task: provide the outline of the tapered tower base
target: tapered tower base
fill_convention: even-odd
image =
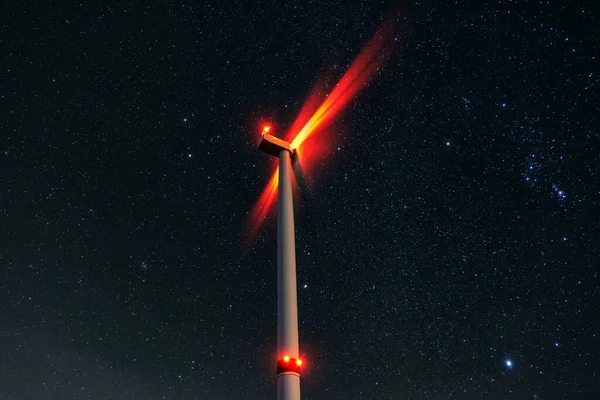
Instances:
[[[295,373],[285,373],[277,376],[277,400],[300,400],[300,376]]]

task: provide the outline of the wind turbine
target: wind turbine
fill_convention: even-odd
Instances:
[[[300,172],[297,152],[291,148],[291,144],[269,134],[270,126],[265,126],[262,132],[262,137],[258,148],[266,153],[279,158],[277,233],[277,352],[278,356],[277,367],[277,400],[300,400],[300,371],[302,364],[299,354],[297,292],[295,242],[291,170],[297,171],[297,182],[303,182]],[[292,165],[298,166],[293,169]]]
[[[253,224],[252,233],[255,233],[274,197],[276,188],[278,197],[277,232],[277,400],[300,400],[300,375],[302,363],[299,352],[295,241],[291,174],[294,173],[302,194],[307,194],[298,154],[298,148],[313,134],[320,131],[335,119],[345,107],[367,84],[378,72],[399,44],[395,29],[399,16],[393,8],[347,70],[333,89],[309,118],[303,118],[304,110],[289,131],[295,136],[289,142],[270,135],[270,126],[264,126],[258,148],[268,154],[278,158],[279,168],[272,177],[252,212]],[[312,103],[310,97],[305,106]]]

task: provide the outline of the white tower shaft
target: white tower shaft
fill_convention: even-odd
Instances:
[[[298,320],[297,295],[296,262],[293,205],[291,171],[291,151],[283,149],[279,153],[279,167],[277,233],[277,344],[278,358],[287,355],[293,359],[299,359]],[[283,372],[277,376],[277,400],[300,400],[300,377],[298,373],[292,372]]]

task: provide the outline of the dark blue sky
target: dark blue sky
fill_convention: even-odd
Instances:
[[[341,76],[391,6],[388,2],[293,1],[281,2],[163,2],[152,6],[49,3],[7,6],[0,19],[3,60],[0,69],[0,185],[0,399],[262,399],[275,397],[275,227],[270,219],[245,252],[241,240],[243,224],[271,174],[272,159],[255,150],[258,122],[266,117],[282,130],[293,121],[319,75]],[[330,139],[331,152],[307,179],[311,196],[295,203],[301,351],[307,363],[301,386],[304,399],[590,399],[598,397],[599,343],[598,208],[599,204],[598,15],[593,2],[425,1],[401,3],[398,52],[341,116]]]

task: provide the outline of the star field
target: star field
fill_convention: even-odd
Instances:
[[[257,150],[260,120],[272,121],[274,135],[282,134],[294,120],[318,78],[331,90],[389,9],[388,2],[221,2],[155,4],[38,4],[7,6],[0,19],[3,60],[0,70],[0,161],[2,165],[0,208],[0,399],[262,399],[275,397],[276,310],[276,229],[273,209],[248,247],[241,239],[244,222],[271,175],[273,160]],[[305,366],[301,381],[303,399],[598,399],[600,287],[598,226],[600,142],[598,11],[593,2],[522,2],[503,0],[458,2],[414,1],[403,3],[398,16],[397,51],[333,125],[325,143],[327,153],[307,179],[308,195],[295,198],[300,347]]]

